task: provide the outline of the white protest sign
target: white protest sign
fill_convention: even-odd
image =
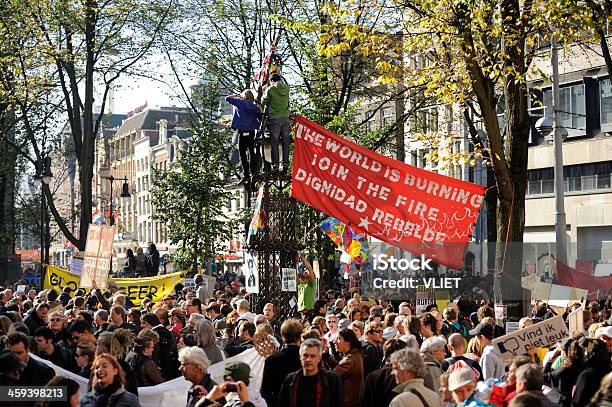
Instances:
[[[26,289],[26,285],[18,285],[16,291],[16,293],[21,294],[25,294]]]
[[[196,289],[195,279],[193,278],[183,278],[183,283],[184,287],[188,288],[193,291],[194,290]]]
[[[528,327],[503,336],[498,338],[493,339],[492,344],[504,360],[513,358],[514,356],[526,354],[529,349],[533,348],[549,346],[565,338],[569,337],[569,331],[561,315],[559,315]]]
[[[495,314],[495,318],[498,320],[502,320],[507,318],[507,305],[503,304],[495,304],[494,307]]]
[[[243,254],[244,262],[242,267],[242,271],[245,278],[245,287],[247,292],[257,294],[259,293],[259,276],[258,267],[257,252],[253,251],[244,251]]]
[[[556,307],[564,308],[568,305],[572,305],[576,303],[582,303],[587,298],[588,294],[588,290],[584,289],[553,284],[551,286],[549,305],[558,306]]]
[[[583,316],[584,306],[582,306],[568,314],[568,326],[570,334],[577,332],[582,333],[584,330],[584,325]]]
[[[506,322],[505,326],[506,334],[509,334],[514,332],[518,330],[519,324],[519,322]]]
[[[76,275],[80,275],[82,274],[84,262],[83,259],[77,258],[73,258],[70,267],[70,273]]]
[[[296,272],[295,268],[282,268],[281,281],[281,290],[285,292],[297,292],[297,287]]]
[[[421,313],[426,312],[427,306],[436,302],[434,290],[425,288],[425,286],[417,286],[416,299],[416,313]]]
[[[531,290],[531,299],[532,301],[536,300],[540,300],[547,301],[550,299],[550,292],[553,284],[541,282],[536,282]]]

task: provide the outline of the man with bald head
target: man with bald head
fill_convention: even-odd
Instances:
[[[446,359],[442,364],[443,371],[447,371],[449,367],[460,361],[464,363],[468,367],[469,367],[478,372],[479,378],[478,380],[483,380],[483,376],[481,366],[473,360],[463,356],[464,352],[464,344],[465,346],[464,337],[458,333],[454,333],[449,336],[448,341],[447,347],[452,356]]]

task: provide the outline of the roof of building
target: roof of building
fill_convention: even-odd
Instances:
[[[168,120],[168,128],[171,129],[177,126],[182,127],[188,127],[189,123],[193,116],[190,110],[186,108],[176,108],[178,107],[166,108],[163,107],[159,109],[147,109],[133,115],[124,120],[117,132],[115,136],[120,137],[138,130],[157,130],[159,120],[164,119]]]

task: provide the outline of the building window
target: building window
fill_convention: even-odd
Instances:
[[[382,108],[380,113],[381,115],[381,127],[383,127],[391,124],[392,122],[392,109],[389,107],[386,107]]]
[[[559,108],[562,126],[569,130],[586,130],[586,124],[585,91],[584,84],[579,84],[571,86],[567,86],[560,88],[559,94],[560,104]],[[544,103],[546,107],[545,111],[547,116],[554,117],[554,113],[552,107],[552,89],[544,90]]]
[[[606,79],[600,82],[600,88],[601,124],[612,124],[612,83],[610,79]]]
[[[567,192],[590,191],[612,188],[611,181],[612,165],[612,161],[608,161],[590,164],[583,164],[564,167],[564,190]],[[554,190],[554,172],[553,168],[543,168],[545,169],[529,170],[528,175],[527,195],[553,194]]]
[[[417,132],[425,134],[430,133],[434,133],[438,131],[438,112],[436,108],[432,108],[428,109],[424,109],[417,112]]]

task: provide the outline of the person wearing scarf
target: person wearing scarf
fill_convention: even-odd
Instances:
[[[115,357],[108,353],[104,353],[97,356],[92,366],[94,374],[93,389],[80,399],[80,407],[141,407],[137,397],[133,394],[126,391],[124,387],[125,381],[121,366]]]

